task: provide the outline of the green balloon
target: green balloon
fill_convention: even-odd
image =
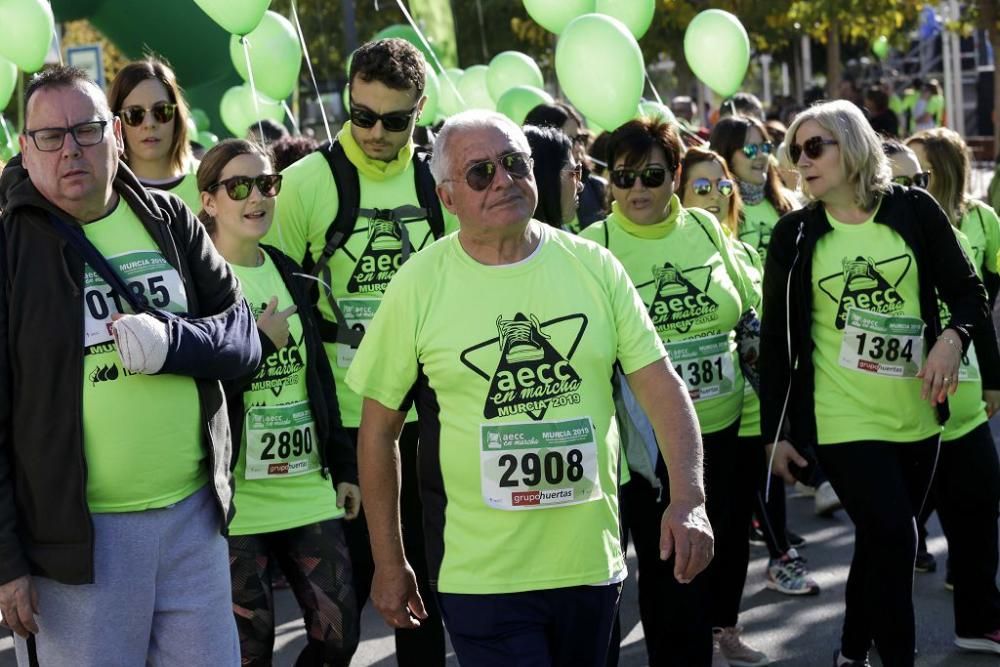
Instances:
[[[557,43],[555,61],[559,83],[570,102],[587,118],[592,118],[602,127],[615,128],[634,117],[645,83],[643,57],[635,38],[621,21],[604,15],[588,14],[575,19],[565,28]]]
[[[191,116],[188,116],[186,124],[187,125],[188,135],[189,138],[194,138],[198,136],[199,130],[195,121]]]
[[[642,117],[654,119],[669,123],[676,123],[676,118],[672,111],[664,105],[654,101],[642,100],[639,104],[637,113],[637,117]]]
[[[199,132],[208,130],[210,126],[210,120],[208,114],[203,110],[199,108],[194,108],[190,110],[190,115],[194,120],[197,128]]]
[[[541,89],[544,85],[543,77],[540,69],[533,59],[522,53],[514,51],[506,51],[498,54],[490,61],[487,74],[487,87],[492,99],[498,102],[501,96],[510,89],[516,86],[528,86]]]
[[[595,137],[606,131],[606,129],[591,118],[587,117],[585,120],[588,129],[593,133]]]
[[[5,108],[9,102],[13,93],[16,88],[18,79],[18,70],[16,65],[3,57],[0,57],[0,109]]]
[[[287,98],[293,91],[297,83],[302,60],[302,52],[294,26],[286,18],[275,12],[267,11],[258,26],[244,38],[249,41],[249,51],[255,86],[262,92],[273,99],[280,100]],[[243,45],[240,37],[233,35],[230,39],[230,56],[236,70],[244,81],[249,81],[246,58]]]
[[[230,133],[236,137],[242,138],[246,136],[248,128],[259,119],[271,119],[281,123],[284,118],[284,111],[279,102],[269,98],[258,92],[256,107],[249,84],[244,84],[239,86],[235,86],[226,91],[220,102],[220,115],[225,126]]]
[[[488,67],[484,65],[475,65],[466,69],[458,83],[458,90],[464,102],[463,109],[479,109],[496,110],[496,105],[489,93],[486,80]]]
[[[433,125],[438,114],[440,95],[440,88],[441,84],[438,77],[434,72],[433,67],[425,61],[425,85],[424,94],[427,98],[423,108],[420,113],[417,124],[424,127]]]
[[[197,138],[198,142],[207,149],[209,149],[216,145],[219,141],[219,137],[216,135],[208,131],[203,131],[197,134]]]
[[[54,20],[50,4],[45,0],[0,0],[0,56],[14,63],[24,72],[31,73],[41,70],[53,38]]]
[[[884,60],[887,56],[889,51],[889,44],[888,39],[884,36],[879,36],[872,44],[872,51],[880,60]],[[2,95],[0,95],[0,99],[2,99]]]
[[[736,16],[722,10],[711,9],[700,12],[689,24],[684,37],[684,53],[692,72],[705,84],[722,97],[728,97],[740,90],[749,64],[750,48],[747,32]]]
[[[524,5],[527,12],[533,20],[547,30],[559,35],[572,20],[578,17],[595,11],[595,0],[524,0]]]
[[[463,70],[456,68],[448,68],[440,75],[440,97],[438,107],[439,115],[445,117],[453,115],[461,111],[465,106],[457,91],[459,82],[464,74]]]
[[[430,63],[435,62],[431,52],[425,47],[418,34],[409,24],[393,24],[379,31],[372,39],[372,41],[390,38],[398,38],[409,42],[424,54],[425,59]],[[432,49],[434,49],[434,45],[429,37],[425,36]],[[434,53],[440,60],[440,56],[435,49]]]
[[[270,0],[241,0],[237,2],[233,0],[195,0],[196,4],[211,18],[229,33],[237,35],[246,35],[255,29],[261,21],[270,3]]]
[[[526,115],[535,107],[541,104],[552,104],[554,100],[546,91],[530,86],[515,86],[506,91],[497,102],[497,111],[505,115],[519,125],[523,125]]]
[[[655,11],[655,0],[596,0],[594,12],[614,17],[625,24],[638,41],[649,30]]]

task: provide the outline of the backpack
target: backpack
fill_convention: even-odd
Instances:
[[[360,208],[360,187],[357,169],[348,159],[340,142],[325,143],[320,149],[328,164],[336,185],[339,204],[337,214],[326,230],[324,247],[318,259],[313,263],[308,253],[303,263],[304,270],[326,283],[326,298],[336,320],[334,324],[321,317],[317,317],[323,342],[344,344],[357,348],[364,334],[348,326],[344,316],[330,290],[332,280],[329,262],[354,231],[356,220],[360,217],[399,223],[402,240],[402,262],[408,261],[410,245],[406,223],[426,220],[435,239],[441,238],[444,233],[444,219],[436,193],[436,184],[429,168],[431,153],[422,149],[416,149],[413,156],[416,193],[420,206],[405,205],[390,209],[376,209]]]

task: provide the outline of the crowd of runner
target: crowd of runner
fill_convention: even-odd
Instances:
[[[947,582],[954,591],[955,643],[963,649],[1000,654],[1000,594],[996,587],[1000,469],[988,419],[1000,406],[1000,356],[991,313],[1000,284],[1000,220],[991,204],[969,197],[970,151],[958,134],[936,125],[933,89],[915,96],[902,122],[874,88],[864,101],[825,101],[774,119],[751,94],[726,100],[711,127],[700,128],[690,98],[674,99],[677,121],[642,116],[596,138],[573,107],[559,101],[533,109],[522,127],[494,112],[465,110],[430,131],[414,132],[425,102],[423,57],[408,41],[385,39],[364,44],[350,59],[350,118],[326,145],[263,123],[206,151],[188,138],[189,110],[170,66],[152,56],[123,68],[105,95],[82,71],[60,65],[37,75],[26,88],[21,152],[0,175],[0,605],[21,665],[271,665],[275,638],[275,588],[290,587],[302,611],[308,638],[296,665],[349,665],[361,639],[360,612],[369,601],[394,630],[398,665],[445,665],[445,628],[463,666],[618,665],[618,608],[630,540],[637,556],[639,609],[650,666],[769,665],[768,648],[745,642],[739,617],[752,540],[768,547],[767,587],[789,596],[820,595],[785,516],[785,483],[813,493],[819,515],[844,509],[856,527],[840,645],[814,664],[867,665],[871,649],[890,667],[914,665],[913,572],[934,570],[923,524],[937,510],[948,543]]]

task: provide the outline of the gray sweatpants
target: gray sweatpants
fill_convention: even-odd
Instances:
[[[65,585],[43,577],[34,577],[39,599],[37,654],[40,667],[72,665],[101,667],[174,666],[239,666],[240,658],[239,642],[233,615],[227,543],[219,533],[219,511],[209,486],[168,508],[131,513],[95,514],[95,583],[87,585]],[[19,667],[29,666],[26,641],[14,636]]]

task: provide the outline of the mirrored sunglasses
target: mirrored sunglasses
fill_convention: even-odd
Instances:
[[[713,184],[708,178],[698,178],[691,182],[692,191],[697,195],[703,196],[710,195],[714,186],[722,196],[727,198],[732,196],[735,189],[733,181],[728,179],[719,179],[717,184]]]
[[[473,191],[482,191],[487,189],[492,182],[500,164],[513,179],[524,179],[532,174],[532,159],[524,152],[511,152],[500,156],[493,160],[488,160],[476,163],[469,167],[465,175],[466,182]]]
[[[763,153],[765,155],[771,155],[773,150],[773,144],[770,142],[761,142],[763,143],[751,144],[747,144],[742,147],[742,150],[745,156],[749,159],[755,159],[759,153]]]
[[[918,187],[924,189],[928,188],[931,172],[929,171],[915,173],[912,177],[904,175],[893,177],[892,181],[897,184],[907,187]]]
[[[167,123],[172,121],[174,117],[177,104],[166,102],[156,102],[150,110],[136,104],[122,109],[119,114],[125,124],[131,127],[135,127],[142,124],[146,116],[147,111],[151,112],[155,120],[159,123]]]
[[[262,196],[269,198],[277,196],[281,190],[282,174],[265,174],[256,177],[244,176],[234,176],[218,182],[208,187],[207,191],[211,192],[223,185],[229,197],[235,201],[241,201],[247,199],[250,195],[255,184]]]

